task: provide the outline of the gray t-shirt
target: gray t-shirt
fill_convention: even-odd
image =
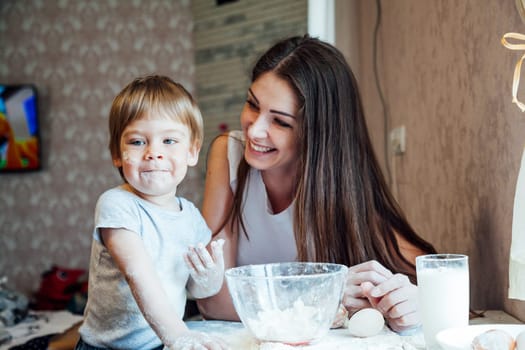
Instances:
[[[195,246],[199,243],[208,244],[211,238],[211,233],[198,209],[189,201],[179,197],[181,212],[176,212],[165,210],[117,186],[102,194],[97,202],[89,274],[88,300],[84,314],[84,321],[79,331],[83,341],[93,346],[117,349],[150,349],[161,345],[161,341],[143,316],[123,275],[115,264],[107,249],[102,243],[99,228],[123,228],[134,232],[140,236],[148,253],[151,258],[167,297],[166,303],[171,305],[176,311],[173,317],[182,318],[186,301],[186,286],[189,276],[189,271],[183,260],[183,253],[187,250],[189,245]]]

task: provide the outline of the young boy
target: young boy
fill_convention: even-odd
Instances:
[[[200,213],[189,201],[176,196],[177,187],[186,175],[187,167],[196,165],[203,137],[202,116],[191,95],[179,84],[164,76],[149,76],[136,79],[124,88],[114,99],[109,116],[110,150],[114,165],[118,169],[125,183],[102,194],[97,203],[89,275],[88,299],[76,349],[161,349],[165,346],[171,349],[227,349],[226,345],[219,340],[201,333],[189,331],[182,319],[185,307],[187,291],[195,298],[208,297],[218,292],[223,282],[224,263],[221,241],[211,243],[211,256],[204,246],[211,240],[211,234]]]

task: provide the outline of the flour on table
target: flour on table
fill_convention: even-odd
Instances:
[[[365,338],[354,337],[348,333],[347,328],[333,329],[317,341],[304,346],[292,346],[276,342],[260,342],[240,322],[205,321],[198,321],[194,322],[189,322],[189,328],[193,330],[205,332],[221,338],[229,345],[232,350],[346,350],[350,349],[355,350],[425,350],[423,333],[419,331],[413,335],[403,336],[393,332],[388,327],[384,327],[380,333],[374,336]]]
[[[422,334],[411,336],[401,336],[393,332],[386,327],[377,335],[372,337],[364,338],[354,337],[348,334],[347,329],[340,329],[332,330],[326,335],[314,343],[303,346],[292,346],[276,342],[260,342],[246,329],[239,329],[216,335],[219,336],[228,343],[232,350],[346,350],[350,349],[355,350],[425,350],[423,335]]]

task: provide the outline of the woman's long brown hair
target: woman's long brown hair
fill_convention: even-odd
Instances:
[[[392,271],[408,275],[412,282],[416,281],[415,266],[401,254],[396,237],[396,233],[424,252],[435,253],[434,247],[417,235],[406,219],[391,193],[382,173],[370,141],[356,80],[343,55],[333,46],[306,35],[302,37],[294,37],[280,41],[259,58],[252,72],[252,83],[262,74],[270,71],[289,83],[294,90],[301,106],[298,120],[300,157],[294,213],[294,231],[299,261],[334,262],[350,266],[373,259],[379,262]],[[250,167],[243,158],[238,169],[236,190],[229,218],[233,229],[244,228],[242,217],[244,192]]]

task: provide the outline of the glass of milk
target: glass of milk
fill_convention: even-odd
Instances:
[[[416,257],[416,266],[418,286],[419,307],[422,319],[422,325],[427,349],[440,349],[435,337],[438,332],[447,328],[467,326],[469,321],[469,279],[468,256],[457,254],[430,254]]]

